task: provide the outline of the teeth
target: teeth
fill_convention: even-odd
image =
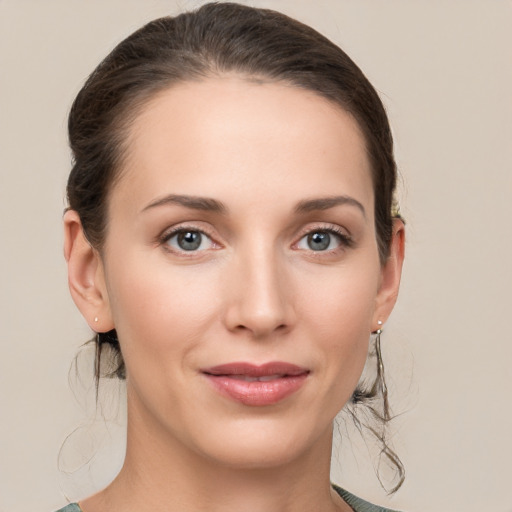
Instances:
[[[249,382],[253,382],[258,381],[258,378],[256,377],[251,377],[244,375],[231,375],[230,377],[235,379],[238,380]]]
[[[283,376],[278,374],[279,375],[275,375],[259,377],[258,380],[264,382],[274,380],[280,378],[284,377]]]
[[[259,377],[255,377],[244,375],[230,375],[230,379],[231,378],[238,380],[249,382],[255,382],[259,381],[261,382],[265,382],[278,379],[283,377],[283,375],[279,374],[274,374],[276,375],[263,376]]]

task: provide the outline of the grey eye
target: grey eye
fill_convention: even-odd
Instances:
[[[180,248],[186,251],[192,251],[196,250],[200,247],[202,240],[202,233],[189,231],[187,232],[177,233],[177,243]]]
[[[177,251],[184,251],[189,252],[207,249],[211,247],[213,243],[209,237],[200,231],[194,230],[183,230],[175,233],[167,239],[167,244]]]
[[[314,232],[307,235],[307,242],[308,248],[314,251],[323,251],[329,248],[331,241],[331,236],[329,233],[320,231],[318,232]]]
[[[297,244],[298,249],[318,252],[327,251],[331,251],[336,249],[343,245],[348,246],[350,245],[350,241],[348,237],[342,234],[329,229],[318,229],[310,232],[302,237]]]

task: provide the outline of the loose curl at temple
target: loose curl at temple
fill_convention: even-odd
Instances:
[[[278,12],[228,3],[210,3],[193,12],[152,21],[121,42],[100,64],[90,76],[74,101],[69,117],[69,139],[73,157],[73,166],[68,180],[67,193],[69,208],[78,212],[88,242],[101,254],[109,224],[108,213],[108,195],[122,173],[123,165],[130,152],[126,142],[131,124],[144,107],[158,92],[180,83],[233,74],[257,81],[283,83],[313,92],[345,110],[357,121],[366,143],[366,149],[371,166],[374,197],[376,235],[381,265],[388,259],[394,218],[399,216],[394,199],[397,175],[393,151],[393,140],[385,109],[377,93],[359,68],[339,47],[311,28]],[[404,469],[400,460],[387,443],[385,424],[392,420],[380,356],[377,360],[375,377],[357,388],[347,409],[359,428],[369,430],[379,442],[381,453],[395,469],[397,483],[389,492],[395,492],[404,481]],[[125,368],[116,331],[96,334],[96,383],[102,377],[125,378]],[[379,347],[374,343],[369,357],[380,355]],[[109,353],[107,360],[103,359],[106,347]],[[366,413],[360,414],[361,407],[366,407]]]

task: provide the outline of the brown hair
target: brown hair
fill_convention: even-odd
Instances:
[[[378,94],[358,67],[339,47],[311,28],[278,12],[222,2],[206,4],[195,11],[152,21],[122,41],[99,65],[90,76],[74,101],[69,117],[69,138],[74,161],[67,187],[69,207],[78,212],[86,236],[93,247],[101,250],[108,224],[107,203],[109,192],[121,172],[123,158],[128,152],[124,145],[131,122],[154,94],[179,82],[198,80],[229,73],[287,83],[314,92],[340,106],[356,119],[364,136],[371,166],[375,200],[375,227],[381,263],[388,257],[393,225],[392,209],[396,178],[392,136],[385,110]],[[97,378],[106,373],[124,378],[125,370],[115,331],[97,334]],[[382,443],[382,451],[397,469],[399,478],[398,488],[403,480],[403,467],[387,444],[384,433],[373,430]],[[375,399],[378,389],[375,384],[365,391],[360,388],[354,393],[353,404]],[[101,350],[105,344],[113,351],[109,370],[100,367]],[[390,420],[386,400],[381,414],[373,410],[383,423]]]

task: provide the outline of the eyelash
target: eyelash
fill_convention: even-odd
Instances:
[[[339,241],[339,246],[333,249],[319,251],[315,251],[311,249],[308,251],[318,256],[335,253],[339,251],[350,248],[354,246],[354,241],[352,237],[335,225],[320,225],[303,231],[298,240],[292,245],[295,247],[306,237],[315,233],[326,233],[335,236]],[[217,249],[223,246],[214,240],[214,237],[205,230],[191,225],[181,225],[172,228],[162,233],[158,238],[158,242],[166,251],[188,257],[193,257],[206,250],[194,251],[179,250],[171,248],[168,243],[177,234],[189,232],[199,233],[203,236],[207,237]],[[306,249],[298,249],[301,250],[308,250]]]
[[[214,237],[205,230],[194,226],[180,225],[165,231],[158,237],[158,243],[167,251],[171,253],[187,257],[194,257],[199,252],[204,252],[202,251],[194,251],[178,250],[170,247],[168,243],[173,237],[181,233],[185,233],[190,232],[199,233],[209,239],[213,245],[217,248],[222,246],[214,240]]]
[[[325,233],[336,236],[339,240],[339,246],[333,249],[322,251],[315,251],[311,250],[309,251],[317,256],[320,256],[328,254],[332,254],[341,250],[352,248],[354,245],[354,240],[347,232],[341,229],[336,225],[331,224],[329,225],[319,225],[312,228],[309,228],[302,233],[298,241],[294,245],[298,245],[304,238],[315,233]]]

